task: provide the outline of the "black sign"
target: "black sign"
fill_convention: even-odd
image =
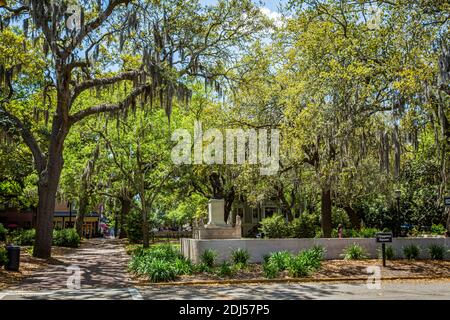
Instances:
[[[376,233],[376,242],[379,243],[383,243],[392,242],[392,233],[388,232],[382,232],[380,233]]]
[[[446,207],[450,207],[450,196],[445,196],[444,199],[444,203]]]

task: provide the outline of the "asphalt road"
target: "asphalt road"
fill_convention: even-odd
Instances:
[[[343,299],[360,300],[371,299],[394,300],[424,300],[428,299],[445,300],[450,300],[450,280],[446,281],[384,281],[380,289],[369,289],[365,283],[313,283],[291,284],[286,283],[272,284],[231,285],[227,286],[222,285],[202,286],[156,286],[120,288],[81,288],[81,290],[71,290],[63,289],[59,290],[25,291],[0,291],[0,300],[18,300],[53,299],[58,300],[63,299],[88,300],[92,299],[137,300],[177,299],[196,300],[206,299],[211,300],[259,299],[264,300],[301,300],[324,299],[328,300]]]

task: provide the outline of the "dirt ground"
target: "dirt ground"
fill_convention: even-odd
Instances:
[[[0,270],[0,290],[13,286],[20,284],[22,280],[31,276],[35,272],[42,269],[54,264],[58,264],[60,258],[69,253],[73,253],[76,249],[71,248],[53,247],[52,250],[52,258],[47,260],[43,259],[35,258],[31,256],[31,247],[21,247],[20,267],[18,272],[7,271],[2,267]]]
[[[314,278],[355,277],[367,276],[367,267],[372,266],[381,266],[381,277],[425,277],[450,277],[450,261],[424,260],[411,261],[407,260],[400,260],[386,261],[386,267],[382,267],[382,261],[374,259],[372,260],[361,260],[357,261],[337,260],[324,261],[323,266],[318,272],[313,275]]]

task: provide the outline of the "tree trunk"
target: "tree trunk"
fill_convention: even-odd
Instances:
[[[79,209],[77,213],[76,222],[76,230],[79,236],[81,237],[83,228],[84,218],[87,212],[88,202],[88,196],[86,192],[80,192],[83,194],[80,196],[79,203]]]
[[[148,248],[149,246],[149,232],[148,215],[146,201],[145,196],[141,195],[142,207],[142,216],[143,222],[142,226],[143,238],[143,248]]]
[[[68,79],[65,79],[63,89],[58,84],[57,105],[57,111],[55,116],[53,117],[51,134],[49,140],[49,145],[47,153],[47,158],[45,162],[45,167],[40,169],[38,185],[38,193],[39,199],[37,213],[37,223],[35,243],[33,252],[33,256],[46,259],[51,257],[51,251],[53,231],[53,223],[55,204],[55,198],[64,162],[63,157],[64,141],[70,128],[64,110],[68,110],[70,98],[70,91],[68,88]]]
[[[360,230],[361,226],[361,218],[357,212],[350,206],[344,206],[343,208],[346,212],[349,218],[351,224],[353,229]]]
[[[447,218],[446,225],[447,233],[450,237],[450,208],[447,207],[444,209],[447,213]]]
[[[33,256],[46,259],[51,257],[51,251],[53,231],[53,221],[55,205],[55,200],[57,188],[62,167],[62,156],[57,166],[52,166],[48,168],[49,171],[42,173],[38,183],[38,191],[39,199],[37,211],[36,232],[35,243],[33,252]]]
[[[120,220],[119,226],[120,226],[119,240],[127,237],[126,231],[125,228],[125,218],[128,216],[131,209],[131,202],[128,198],[124,197],[120,199],[121,203]]]
[[[288,221],[292,221],[293,220],[293,216],[291,206],[286,198],[285,193],[284,195],[284,190],[283,186],[278,185],[275,187],[277,192],[277,197],[279,201],[282,212],[282,213]]]
[[[332,216],[331,195],[331,191],[329,187],[323,187],[322,189],[321,202],[321,222],[323,237],[328,238],[332,237],[331,236],[332,230]]]
[[[401,152],[400,139],[400,135],[398,126],[397,123],[394,127],[393,137],[394,149],[394,178],[398,178],[400,174],[400,158]]]
[[[226,195],[224,201],[225,199],[224,214],[224,222],[227,223],[232,207],[235,197],[235,193],[234,188],[233,186],[231,189]]]

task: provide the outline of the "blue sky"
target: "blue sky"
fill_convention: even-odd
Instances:
[[[265,7],[275,12],[279,10],[278,9],[279,4],[283,4],[287,3],[287,0],[267,0],[265,1],[263,0],[264,6]],[[213,4],[217,2],[217,0],[200,0],[201,3],[206,4]]]

